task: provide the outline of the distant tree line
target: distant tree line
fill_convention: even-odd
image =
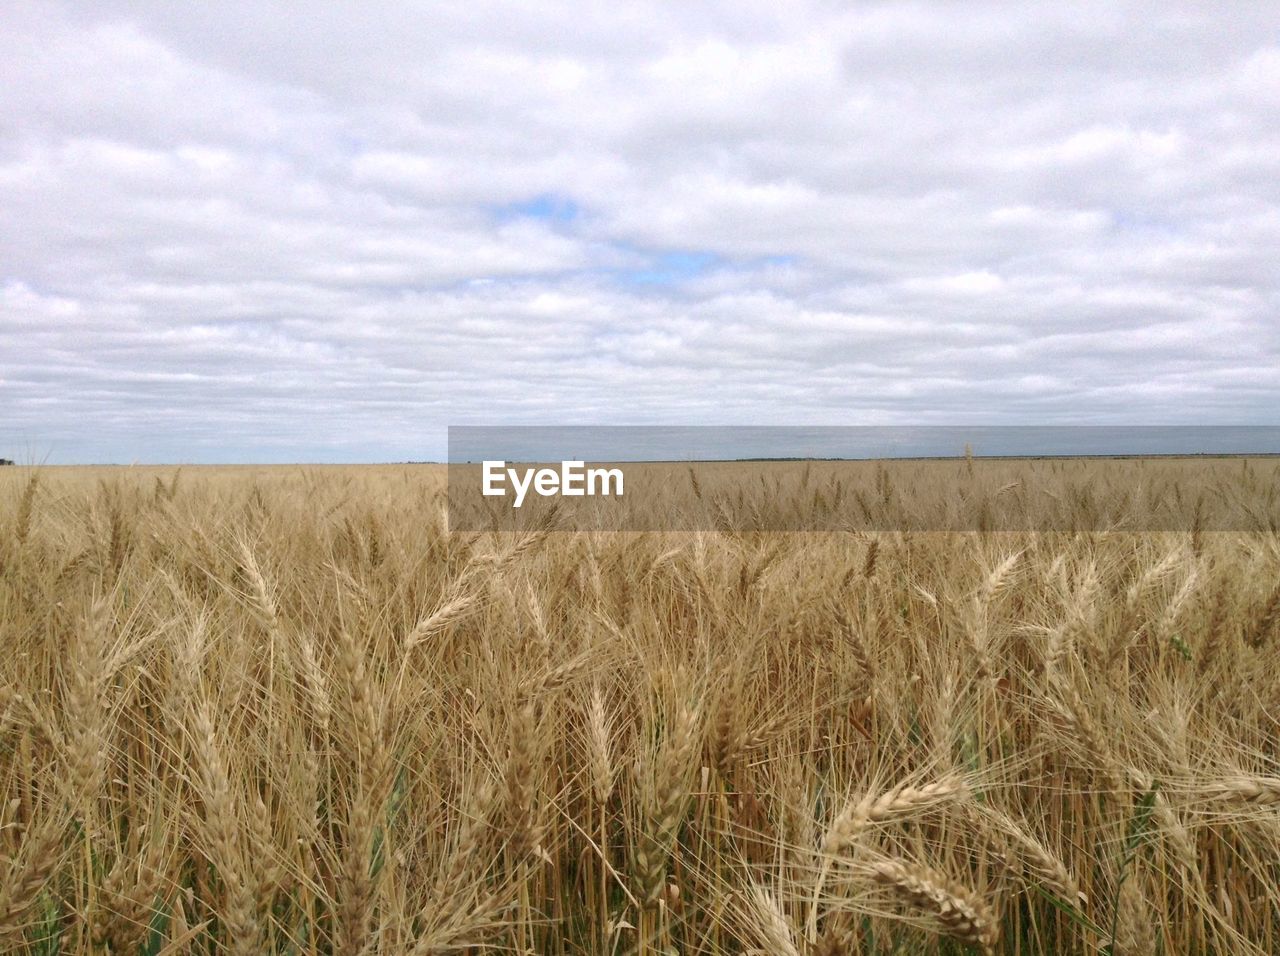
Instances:
[[[0,458],[0,467],[7,466],[11,466],[16,463],[12,460],[4,458]]]

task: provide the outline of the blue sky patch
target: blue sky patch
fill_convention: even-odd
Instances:
[[[497,207],[495,211],[498,221],[505,222],[528,218],[560,225],[565,225],[574,221],[581,215],[581,210],[577,203],[568,197],[554,193],[545,193],[523,201],[512,203]]]
[[[701,277],[724,263],[722,257],[710,252],[672,250],[647,254],[649,261],[639,268],[619,270],[616,275],[624,283],[638,285],[671,285]]]

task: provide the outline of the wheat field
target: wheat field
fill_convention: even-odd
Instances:
[[[449,531],[443,467],[2,469],[0,485],[0,951],[49,954],[698,953],[1272,954],[1280,951],[1280,540],[1272,530],[1123,532],[572,532],[536,523],[519,533]],[[1262,464],[1185,478],[1210,495],[1249,492],[1274,505],[1278,468]],[[1029,462],[1009,465],[1029,487],[1056,481],[1055,501],[1088,513],[1109,490]]]

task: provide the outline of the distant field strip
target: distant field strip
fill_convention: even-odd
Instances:
[[[889,460],[881,461],[611,462],[610,469],[626,476],[626,495],[568,496],[557,493],[494,497],[485,494],[485,472],[481,464],[448,465],[449,524],[454,531],[519,530],[543,520],[563,530],[692,531],[1256,531],[1280,529],[1280,457],[1203,457]]]

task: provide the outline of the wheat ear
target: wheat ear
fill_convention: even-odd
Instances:
[[[227,768],[220,751],[208,702],[203,701],[197,706],[193,721],[192,742],[200,777],[201,795],[205,808],[205,827],[210,857],[224,885],[225,907],[223,920],[230,938],[230,951],[237,956],[252,956],[260,951],[261,936],[257,920],[255,887],[251,885],[239,839],[240,835]]]
[[[810,903],[808,926],[808,940],[811,944],[817,941],[817,909],[834,856],[854,845],[861,834],[869,825],[922,810],[934,804],[952,799],[966,791],[966,784],[959,774],[949,774],[931,783],[920,786],[903,784],[877,795],[869,794],[859,801],[846,806],[828,828],[821,847],[823,858]]]
[[[1275,806],[1280,805],[1280,778],[1268,777],[1247,777],[1241,776],[1219,782],[1206,788],[1209,794],[1220,799],[1261,807]]]
[[[993,954],[998,937],[998,924],[993,911],[978,895],[933,870],[898,860],[886,860],[873,865],[872,872],[877,882],[887,886],[903,900],[933,916],[942,927],[946,935],[979,948],[986,954]]]
[[[21,931],[24,927],[17,920],[34,902],[62,858],[65,821],[50,815],[24,843],[21,854],[11,862],[0,889],[0,938]]]

